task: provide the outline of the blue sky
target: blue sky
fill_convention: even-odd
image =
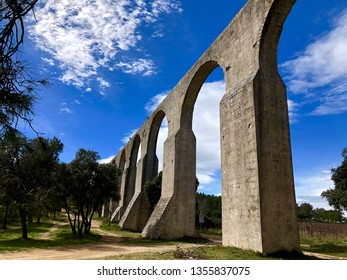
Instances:
[[[203,0],[180,1],[176,0],[120,0],[116,1],[104,0],[48,0],[40,2],[35,11],[36,19],[27,21],[27,35],[21,57],[28,61],[33,72],[49,79],[52,85],[38,92],[39,99],[35,107],[34,127],[46,137],[58,136],[65,145],[60,160],[70,162],[79,148],[96,150],[104,160],[116,154],[135,130],[140,127],[155,106],[178,82],[228,24],[247,1]],[[334,185],[330,179],[330,168],[340,164],[342,147],[346,147],[347,93],[347,2],[342,0],[302,0],[297,2],[285,25],[278,49],[279,70],[287,86],[296,193],[298,203],[309,202],[316,207],[328,207],[327,203],[319,197],[322,191]],[[209,77],[199,95],[195,109],[193,129],[197,138],[197,173],[201,183],[200,192],[220,194],[220,166],[218,104],[224,92],[223,72],[218,68]],[[160,159],[166,131],[164,124],[158,142],[158,155]],[[28,128],[27,135],[33,136]]]

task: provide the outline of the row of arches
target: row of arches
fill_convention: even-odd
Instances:
[[[289,133],[288,111],[285,87],[277,71],[277,45],[284,21],[295,0],[274,0],[270,1],[250,0],[224,31],[155,110],[115,158],[113,162],[124,171],[121,180],[121,201],[111,216],[123,228],[140,231],[144,237],[172,239],[195,235],[196,138],[192,128],[194,108],[201,88],[211,73],[219,66],[223,71],[225,83],[225,93],[220,103],[220,127],[223,223],[223,244],[264,252],[299,249],[299,241],[296,219],[294,190]],[[143,185],[157,175],[159,162],[156,152],[158,135],[164,116],[167,120],[168,135],[164,143],[162,184],[161,198],[152,212],[149,208],[144,198]]]
[[[156,177],[159,171],[163,171],[163,177],[166,177],[165,165],[164,154],[170,152],[165,150],[165,141],[172,133],[172,127],[170,128],[171,119],[166,117],[164,101],[152,114],[141,129],[134,134],[127,144],[111,162],[115,164],[123,171],[120,192],[121,200],[115,209],[112,214],[112,220],[119,223],[121,227],[132,230],[141,231],[143,230],[153,211],[149,207],[144,194],[144,184]],[[194,108],[201,88],[212,72],[217,73],[213,75],[216,79],[224,79],[224,75],[223,70],[219,67],[218,71],[213,71],[219,66],[215,61],[211,61],[204,64],[198,71],[191,82],[183,101],[181,125],[190,132],[195,141],[195,135],[193,131]],[[188,153],[183,154],[187,158],[196,158],[196,142],[193,141],[189,144],[194,144]],[[162,196],[170,196],[173,192],[164,186]],[[196,163],[193,163],[195,168],[194,173],[194,178],[196,178]],[[220,153],[220,148],[218,147],[213,153]],[[210,121],[219,123],[219,119],[214,119]],[[189,199],[194,201],[195,194]],[[214,110],[219,111],[217,105]],[[195,184],[190,186],[195,188]],[[134,204],[140,205],[142,206],[134,206]],[[220,163],[218,167],[220,170]]]

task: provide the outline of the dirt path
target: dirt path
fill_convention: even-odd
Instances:
[[[24,251],[10,252],[0,252],[0,260],[66,260],[71,259],[75,260],[104,258],[111,256],[146,252],[144,253],[153,252],[164,252],[176,249],[176,245],[145,245],[147,246],[132,245],[121,243],[121,237],[115,234],[101,230],[97,221],[93,221],[93,227],[101,236],[101,240],[96,243],[69,246],[48,248],[44,249],[29,249]],[[49,239],[49,234],[64,224],[58,223],[51,228],[50,232],[45,233],[40,239],[46,240]],[[185,244],[182,247],[194,246],[195,245]]]
[[[22,251],[12,252],[0,252],[0,260],[64,260],[103,259],[112,256],[136,253],[166,252],[175,250],[178,245],[148,245],[144,246],[138,245],[131,245],[122,243],[122,238],[117,235],[100,229],[98,221],[93,221],[93,229],[101,235],[101,240],[96,243],[57,247],[42,249],[30,249]],[[44,233],[41,237],[42,240],[48,240],[51,232],[66,224],[57,222],[48,232]],[[332,256],[307,252],[303,252],[304,254],[314,256],[323,259],[331,260],[332,259],[347,259]],[[221,244],[221,238],[210,236],[203,236],[211,240],[211,244]],[[183,244],[180,248],[191,247],[200,245],[194,244]]]

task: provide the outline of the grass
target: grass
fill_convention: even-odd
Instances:
[[[322,254],[339,257],[347,258],[347,238],[335,238],[323,236],[317,236],[301,235],[301,249],[304,251]]]
[[[19,224],[12,224],[7,226],[7,229],[0,229],[0,239],[1,241],[5,240],[9,240],[21,238],[22,232],[21,228]],[[35,224],[28,224],[28,237],[31,239],[39,238],[42,234],[48,231],[53,225],[53,223],[47,222],[43,222],[45,223]]]
[[[173,260],[182,259],[209,260],[308,260],[319,259],[317,258],[308,256],[298,253],[294,253],[290,254],[286,253],[281,253],[272,256],[259,253],[254,251],[248,250],[244,250],[237,248],[231,247],[227,247],[212,245],[204,245],[206,246],[192,247],[183,248],[178,247],[175,249],[164,252],[146,253],[141,253],[127,254],[107,257],[106,260]]]
[[[300,254],[282,254],[269,256],[252,251],[243,250],[236,248],[211,245],[207,245],[205,239],[191,238],[171,241],[161,240],[151,240],[143,238],[140,233],[123,230],[116,224],[112,224],[109,226],[107,220],[102,220],[100,229],[114,233],[121,237],[121,244],[132,246],[171,245],[177,245],[176,248],[163,253],[138,253],[114,256],[106,259],[156,260],[193,259],[220,260],[246,260],[291,259],[318,259]],[[73,235],[68,225],[60,227],[50,234],[50,240],[45,240],[41,239],[42,234],[48,231],[54,225],[52,221],[47,220],[40,224],[36,224],[28,225],[28,232],[29,240],[23,240],[21,237],[21,229],[19,224],[10,224],[6,230],[0,229],[0,252],[6,251],[25,250],[35,248],[47,248],[59,246],[70,246],[82,244],[98,242],[101,236],[93,232],[84,238],[79,238]],[[343,237],[301,235],[302,250],[315,253],[347,258],[347,239]],[[200,233],[210,235],[220,235],[220,231],[208,230]]]
[[[115,234],[116,234],[122,238],[120,242],[123,243],[134,246],[139,245],[137,246],[150,245],[178,245],[184,243],[184,244],[188,243],[192,243],[194,244],[199,243],[206,242],[205,240],[197,238],[185,238],[177,240],[158,240],[143,238],[140,233],[122,229],[116,224],[114,224],[108,225],[108,220],[102,219],[104,220],[99,220],[102,222],[100,226],[100,229],[111,232]]]
[[[61,246],[84,244],[88,243],[95,242],[100,239],[100,235],[92,232],[87,236],[83,238],[79,238],[73,235],[69,226],[64,226],[59,228],[50,235],[50,240],[45,240],[41,239],[42,234],[48,231],[53,225],[53,223],[47,222],[44,223],[28,225],[28,235],[29,239],[25,240],[21,238],[21,228],[19,224],[14,224],[10,225],[7,229],[0,229],[0,252],[7,251],[17,251],[30,249],[37,248],[45,248]]]

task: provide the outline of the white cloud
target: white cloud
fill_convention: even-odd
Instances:
[[[124,136],[122,140],[123,144],[127,144],[129,141],[135,134],[138,130],[139,129],[133,129],[133,130]]]
[[[197,140],[197,176],[200,182],[199,190],[209,190],[214,187],[219,194],[220,191],[220,179],[218,174],[221,166],[220,153],[220,132],[219,109],[219,103],[225,92],[225,86],[224,81],[218,81],[216,82],[204,83],[201,89],[195,105],[193,121],[193,130]],[[167,137],[168,133],[167,123],[165,118],[159,131],[157,143],[157,154],[159,161],[159,170],[162,170],[163,148],[163,143]],[[165,97],[168,93],[164,92],[153,97],[147,104],[145,108],[148,112],[153,111]]]
[[[165,92],[158,94],[151,99],[145,106],[145,110],[150,114],[155,110],[158,105],[162,102],[169,92],[170,91],[165,91]]]
[[[299,205],[303,203],[310,203],[313,207],[314,208],[323,208],[327,210],[332,210],[333,208],[331,207],[326,199],[319,196],[300,196],[296,198],[296,201],[298,205]]]
[[[220,127],[219,104],[225,92],[225,85],[224,81],[216,81],[218,82],[205,83],[201,89],[195,105],[193,121],[193,128],[197,141],[197,174],[202,188],[205,185],[219,182],[220,178],[217,175],[221,167],[220,148]]]
[[[343,113],[347,111],[347,80],[345,84],[342,84],[332,89],[325,92],[324,95],[320,98],[321,104],[310,114],[313,115],[325,115],[338,114]]]
[[[134,74],[139,74],[143,76],[150,76],[156,74],[155,69],[154,63],[152,60],[148,59],[137,59],[139,60],[134,60],[126,62],[120,62],[116,64],[115,65],[116,68],[121,69],[124,73],[131,74],[136,75]]]
[[[298,115],[297,111],[298,111],[299,104],[297,103],[292,100],[288,99],[287,101],[288,107],[289,120],[291,124],[296,123],[297,121]]]
[[[43,57],[41,58],[42,60],[43,61],[51,66],[54,66],[55,64],[53,60],[53,59]]]
[[[284,71],[289,90],[294,93],[302,93],[307,95],[313,101],[319,101],[320,105],[311,113],[314,115],[321,115],[341,113],[347,111],[347,18],[347,10],[344,10],[337,18],[331,31],[323,34],[313,42],[307,46],[305,50],[294,59],[283,63],[281,66]]]
[[[67,107],[64,107],[60,109],[60,111],[65,113],[72,114],[73,112],[73,110],[72,110]]]
[[[331,171],[327,169],[321,169],[323,170],[316,171],[313,173],[304,175],[300,175],[295,177],[295,187],[297,196],[320,196],[322,192],[328,189],[329,188],[334,186],[333,182],[331,179]]]
[[[112,155],[106,158],[102,159],[101,158],[98,162],[101,164],[105,164],[110,163],[115,156],[116,155]]]
[[[83,0],[79,1],[67,0],[54,0],[41,3],[35,8],[35,19],[31,19],[29,29],[30,38],[34,41],[38,48],[48,53],[64,72],[60,78],[63,82],[80,88],[84,86],[87,80],[96,75],[100,67],[109,67],[111,62],[119,52],[127,51],[135,47],[142,38],[139,29],[144,23],[152,23],[157,21],[161,15],[176,12],[181,12],[181,5],[179,0],[156,0],[149,1],[133,0]],[[153,62],[139,59],[135,65],[135,70],[131,70],[130,65],[124,66],[123,70],[132,74],[136,73],[146,75],[155,74]]]
[[[99,86],[104,89],[105,88],[107,88],[111,86],[112,85],[101,77],[99,77],[96,79],[99,83]]]

